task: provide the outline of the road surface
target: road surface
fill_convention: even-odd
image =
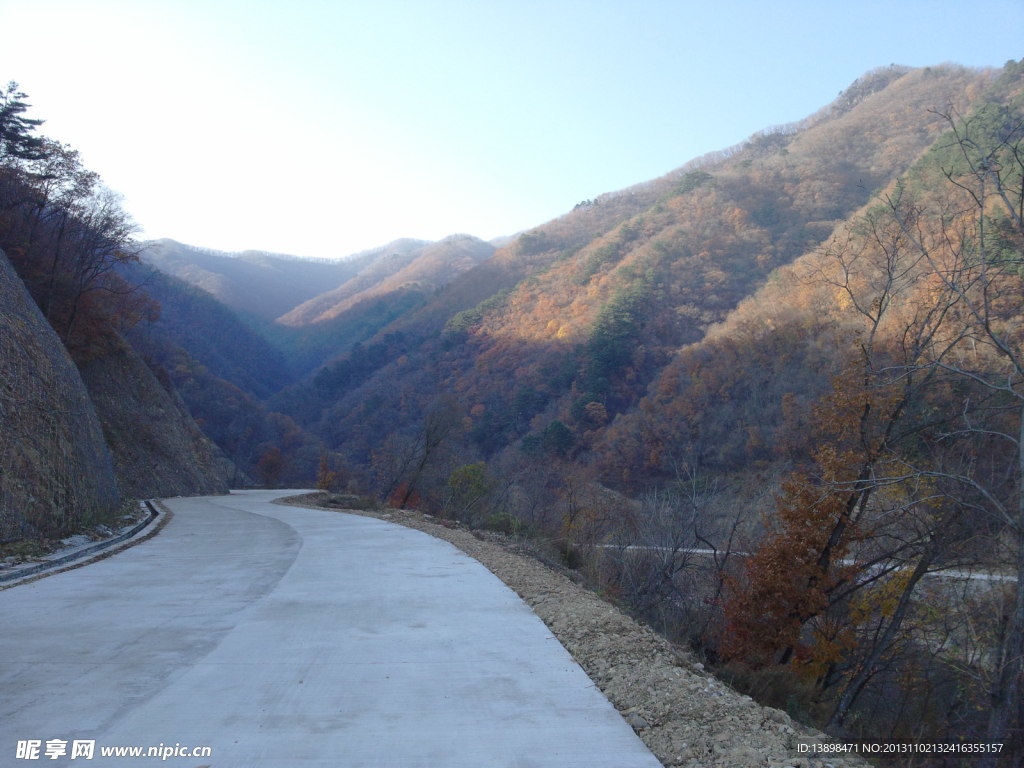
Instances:
[[[271,504],[281,492],[249,491],[228,496],[167,500],[175,516],[157,537],[99,562],[0,592],[0,765],[154,765],[229,768],[310,766],[396,768],[572,768],[657,768],[658,762],[537,617],[483,566],[448,544],[420,532],[366,517]],[[156,747],[166,757],[101,757],[104,747]]]

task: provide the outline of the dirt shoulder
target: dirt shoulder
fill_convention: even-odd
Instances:
[[[309,494],[278,500],[283,503],[370,516],[416,529],[449,542],[484,565],[516,592],[538,615],[666,767],[709,768],[810,768],[868,766],[865,761],[852,757],[813,757],[799,751],[800,743],[827,742],[826,737],[794,722],[785,712],[761,706],[714,678],[686,651],[675,646],[557,570],[547,566],[505,537],[449,526],[421,513],[404,510],[372,512],[322,506],[323,494]]]

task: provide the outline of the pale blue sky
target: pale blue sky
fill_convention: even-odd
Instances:
[[[438,238],[460,231],[489,239],[539,225],[586,199],[662,175],[699,155],[735,144],[762,128],[803,118],[824,106],[863,72],[892,63],[922,66],[949,62],[994,67],[1024,56],[1024,0],[803,0],[690,2],[686,0],[288,0],[0,0],[0,81],[17,80],[30,97],[34,115],[48,120],[42,132],[81,150],[87,164],[119,192],[148,237],[171,237],[187,243],[226,250],[253,248],[314,256],[340,256],[402,237]]]

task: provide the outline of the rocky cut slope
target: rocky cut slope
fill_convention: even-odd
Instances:
[[[230,468],[209,439],[204,436],[166,375],[159,377],[123,339],[118,336],[103,355],[80,362],[79,369],[102,423],[104,435],[113,454],[116,472],[122,489],[129,497],[140,498],[227,493]]]
[[[0,250],[0,542],[29,537],[60,536],[119,504],[120,493],[110,452],[104,440],[100,422],[83,381],[60,340],[43,317],[5,255]]]

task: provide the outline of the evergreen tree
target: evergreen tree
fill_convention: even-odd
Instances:
[[[0,89],[0,162],[4,162],[11,158],[22,160],[39,160],[45,155],[43,138],[33,135],[36,128],[42,124],[43,120],[28,118],[23,116],[30,105],[25,102],[26,95],[18,90],[19,86],[16,82],[10,81],[5,89]]]

